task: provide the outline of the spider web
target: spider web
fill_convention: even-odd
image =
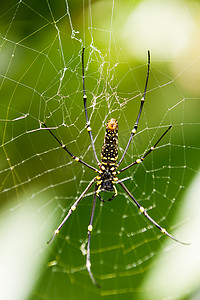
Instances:
[[[1,202],[2,244],[6,249],[1,252],[9,261],[2,269],[3,279],[14,281],[13,290],[19,292],[18,299],[64,299],[89,298],[107,296],[140,299],[147,299],[142,284],[152,267],[159,263],[158,252],[173,252],[179,245],[172,241],[165,243],[167,238],[141,215],[122,189],[117,185],[118,195],[113,201],[102,203],[98,201],[96,205],[91,243],[91,256],[92,270],[96,279],[102,286],[101,291],[93,286],[86,269],[87,228],[91,211],[94,187],[89,191],[65,225],[52,245],[47,247],[46,243],[73,203],[95,175],[93,171],[71,160],[40,123],[45,123],[71,152],[93,166],[97,167],[86,128],[82,97],[81,52],[85,45],[85,80],[88,99],[88,110],[97,154],[100,160],[106,121],[113,116],[119,123],[119,158],[124,151],[137,116],[146,78],[147,66],[147,48],[151,49],[152,58],[149,85],[138,131],[131,144],[122,165],[124,167],[143,155],[159,138],[171,123],[172,128],[155,150],[142,164],[130,168],[119,177],[138,201],[157,222],[180,240],[187,241],[189,234],[176,233],[175,229],[179,229],[188,224],[192,216],[176,219],[177,214],[183,207],[184,190],[199,170],[199,88],[198,77],[200,58],[199,54],[185,46],[180,37],[179,49],[167,51],[169,56],[158,51],[146,26],[144,26],[148,38],[141,43],[137,40],[136,27],[142,35],[142,28],[138,21],[140,10],[149,17],[147,1],[131,2],[113,1],[58,1],[20,1],[1,3],[0,28],[1,51],[0,56],[0,88],[1,182],[0,198]],[[186,10],[186,16],[195,22],[194,7],[190,7],[185,1],[180,1],[180,8]],[[8,292],[6,283],[1,295]],[[146,286],[147,290],[151,292],[151,286]],[[171,296],[169,290],[166,298]]]

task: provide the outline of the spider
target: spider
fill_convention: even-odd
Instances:
[[[92,170],[98,174],[90,182],[82,193],[70,208],[66,216],[54,232],[52,238],[46,243],[51,244],[58,233],[70,216],[76,209],[76,207],[94,183],[94,192],[93,201],[89,224],[87,230],[88,239],[86,261],[86,267],[93,284],[100,288],[100,286],[96,281],[91,270],[90,250],[91,238],[91,233],[93,229],[93,220],[96,202],[96,198],[103,202],[105,202],[101,197],[100,193],[104,191],[110,191],[114,193],[108,201],[113,200],[117,195],[117,190],[115,185],[119,184],[128,195],[130,197],[130,201],[136,205],[141,213],[163,233],[175,241],[182,244],[187,244],[177,239],[170,234],[153,219],[152,219],[143,206],[140,205],[121,180],[117,176],[133,166],[139,164],[155,149],[158,144],[164,137],[171,128],[171,124],[167,129],[152,147],[142,156],[127,166],[119,170],[118,169],[124,159],[130,144],[137,131],[138,126],[145,100],[150,70],[150,51],[148,51],[148,65],[146,79],[143,96],[142,96],[139,110],[136,121],[132,130],[126,147],[120,160],[118,162],[118,121],[112,117],[107,123],[105,136],[101,154],[101,161],[98,159],[95,148],[92,131],[88,117],[87,106],[87,98],[85,90],[84,59],[84,53],[85,47],[82,50],[82,75],[84,108],[86,121],[86,127],[89,134],[94,155],[98,168],[93,167],[78,157],[72,154],[66,146],[62,143],[45,123],[42,124],[66,152],[70,155],[72,159]]]

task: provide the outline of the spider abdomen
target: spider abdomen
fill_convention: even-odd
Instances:
[[[112,118],[108,121],[106,128],[106,132],[105,134],[104,143],[102,148],[101,157],[101,161],[103,165],[115,165],[118,158],[118,123],[116,119]]]

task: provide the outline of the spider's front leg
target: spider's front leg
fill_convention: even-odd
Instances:
[[[146,80],[145,85],[144,91],[141,100],[140,106],[137,118],[133,128],[131,132],[131,134],[129,140],[122,156],[119,162],[118,163],[118,167],[122,162],[126,154],[130,144],[133,138],[137,131],[139,122],[142,112],[145,101],[146,94],[149,77],[150,69],[150,52],[148,49],[148,64]]]
[[[98,159],[96,152],[93,138],[92,131],[90,124],[89,117],[88,119],[87,104],[87,96],[85,90],[85,76],[84,59],[84,54],[85,48],[83,48],[82,51],[82,73],[83,89],[83,98],[85,113],[86,120],[86,124],[87,130],[89,134],[92,146],[95,159],[99,167],[101,165]]]

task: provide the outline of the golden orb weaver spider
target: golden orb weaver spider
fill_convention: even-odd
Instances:
[[[155,221],[149,216],[144,207],[140,205],[121,180],[117,176],[126,170],[137,164],[141,163],[156,147],[171,128],[171,124],[154,145],[142,156],[129,165],[119,170],[118,169],[124,158],[131,142],[137,130],[145,99],[149,76],[150,68],[150,51],[148,51],[148,64],[146,80],[143,96],[142,96],[138,115],[126,147],[120,160],[117,163],[118,157],[118,123],[116,119],[112,118],[108,121],[101,154],[101,163],[99,160],[96,153],[92,132],[92,131],[88,117],[87,106],[87,97],[85,91],[84,59],[84,52],[85,48],[82,49],[82,71],[83,93],[83,98],[86,121],[86,127],[89,134],[95,159],[98,165],[98,169],[90,165],[71,153],[68,149],[54,134],[51,129],[47,127],[45,123],[42,124],[66,152],[76,161],[84,165],[99,174],[93,178],[83,192],[73,204],[69,210],[66,216],[54,232],[53,236],[47,243],[51,244],[57,234],[73,212],[75,211],[78,204],[94,183],[95,184],[92,208],[88,228],[88,241],[87,246],[86,267],[93,284],[100,288],[100,286],[96,281],[91,270],[90,249],[91,237],[91,233],[93,229],[93,220],[96,202],[96,197],[98,197],[100,201],[105,201],[100,197],[100,192],[105,191],[114,191],[114,193],[108,201],[113,200],[117,195],[117,190],[115,186],[118,183],[128,195],[133,203],[138,207],[140,212],[164,234],[179,243],[186,245],[187,243],[180,241],[171,235]]]

